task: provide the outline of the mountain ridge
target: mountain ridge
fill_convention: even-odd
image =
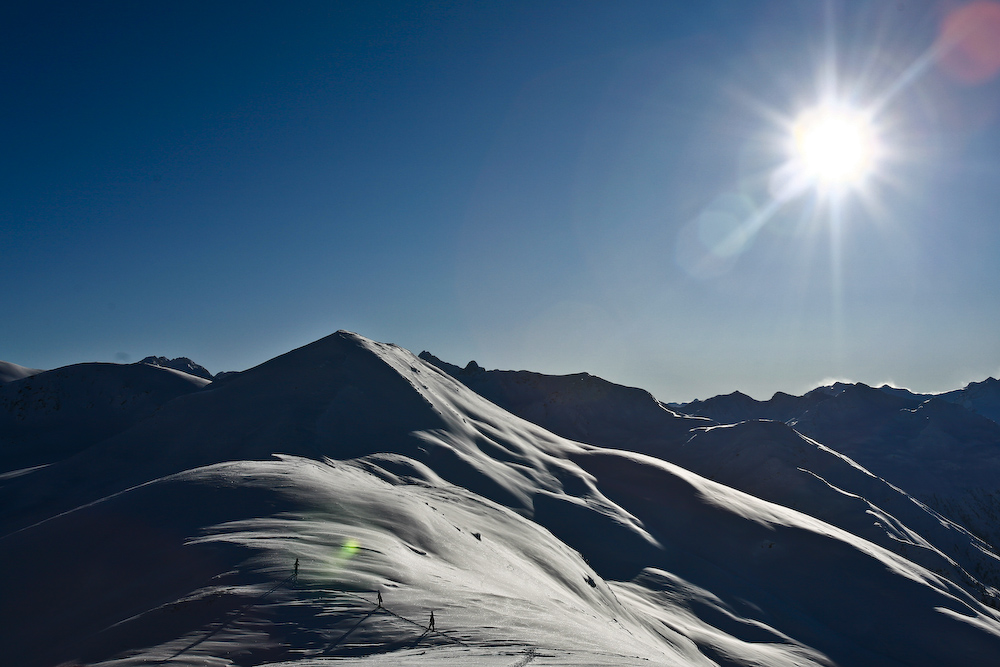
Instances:
[[[626,428],[584,429],[575,422],[577,414],[594,410],[587,389],[579,390],[581,375],[549,376],[523,371],[487,371],[476,366],[471,370],[448,364],[425,352],[421,355],[508,410],[567,438],[652,455],[749,494],[814,515],[897,553],[914,558],[964,584],[971,584],[986,599],[993,600],[1000,585],[1000,560],[990,534],[966,516],[946,511],[947,506],[940,502],[928,507],[932,494],[920,501],[901,491],[897,485],[873,474],[831,443],[836,450],[802,434],[780,421],[751,418],[730,425],[702,418],[685,422],[677,412],[660,412],[656,421],[631,420]],[[867,407],[877,413],[886,406],[911,406],[909,401],[867,388],[841,383],[835,387],[812,390],[798,406],[822,406],[833,400],[855,408],[844,419],[854,418]],[[647,408],[656,401],[648,393],[602,382],[602,392],[616,395],[615,414],[634,415],[639,408],[623,408],[621,402],[636,401]],[[765,405],[739,392],[720,397],[742,406]],[[734,410],[725,406],[715,417],[733,416]]]
[[[930,558],[889,550],[859,533],[882,539],[870,526],[852,532],[815,516],[726,485],[660,457],[568,439],[502,408],[435,365],[401,348],[340,331],[231,377],[176,395],[120,432],[48,465],[0,477],[0,550],[1,624],[20,639],[7,655],[17,667],[48,667],[67,662],[124,667],[155,661],[233,665],[296,664],[311,667],[330,658],[362,664],[404,659],[408,664],[504,665],[518,658],[574,665],[886,665],[988,664],[1000,655],[1000,615],[979,600],[992,591],[961,571],[915,529],[878,504],[857,498],[829,510],[891,523],[890,532]],[[736,476],[769,470],[767,461],[791,458],[776,469],[782,477],[796,468],[797,456],[826,461],[831,482],[870,479],[874,495],[892,490],[870,474],[779,423],[755,421],[730,426],[677,414],[640,390],[626,391],[591,375],[551,379],[502,375],[506,388],[528,387],[531,405],[569,429],[641,441],[642,431],[663,424],[662,433],[645,434],[647,448],[690,453],[693,468],[699,460],[736,461],[720,454],[758,451],[762,460],[717,469]],[[804,471],[798,478],[829,495],[849,496]],[[148,377],[174,372],[143,365]],[[428,611],[436,611],[438,628],[429,627]]]

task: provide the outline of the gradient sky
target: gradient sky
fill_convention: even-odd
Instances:
[[[1000,57],[1000,4],[927,2],[701,1],[695,2],[390,2],[26,3],[4,10],[0,38],[2,139],[0,193],[0,359],[42,369],[85,361],[136,361],[147,355],[189,356],[214,372],[244,369],[342,328],[458,363],[555,373],[585,371],[677,401],[740,390],[762,399],[779,390],[799,394],[831,378],[941,392],[1000,372]],[[811,191],[777,202],[774,182],[794,116],[831,92],[859,109],[874,105],[885,156],[862,188],[833,200]],[[941,49],[943,26],[959,11],[981,12],[971,47]],[[736,249],[717,243],[731,229],[751,229]]]

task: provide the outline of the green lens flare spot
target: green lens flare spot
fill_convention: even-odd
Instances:
[[[340,550],[340,556],[345,559],[353,557],[360,547],[360,543],[352,538],[344,542]]]

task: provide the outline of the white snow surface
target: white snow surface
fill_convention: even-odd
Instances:
[[[29,368],[8,362],[0,361],[0,385],[34,375],[43,371],[37,369]]]
[[[502,409],[403,349],[340,332],[222,381],[179,393],[100,442],[67,449],[67,457],[0,477],[0,628],[4,628],[4,664],[24,667],[67,665],[504,665],[990,665],[1000,663],[1000,616],[975,598],[974,589],[876,543],[847,518],[837,524],[709,479],[662,458],[567,440]],[[797,493],[809,497],[808,484],[849,500],[829,514],[876,511],[833,486],[875,477],[847,459],[791,432],[761,423],[731,430],[701,426],[690,434],[732,457],[751,440],[779,442],[774,455],[825,461],[831,480],[804,472]],[[882,510],[897,535],[928,552],[931,541]],[[731,474],[753,488],[752,472],[735,465]],[[730,446],[731,434],[748,439]]]

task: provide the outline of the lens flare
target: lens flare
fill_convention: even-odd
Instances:
[[[964,83],[979,84],[995,77],[1000,71],[1000,3],[989,0],[979,0],[962,6],[947,15],[941,27],[938,48],[941,53],[941,66],[948,73]]]
[[[340,557],[345,560],[353,557],[360,548],[360,544],[356,539],[350,538],[344,542],[340,549]]]

